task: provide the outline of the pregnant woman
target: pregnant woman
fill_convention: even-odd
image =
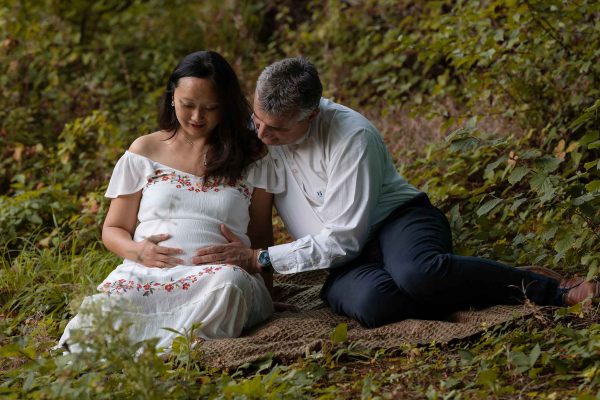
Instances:
[[[129,325],[129,336],[136,341],[159,337],[157,347],[169,347],[175,335],[164,327],[185,331],[199,324],[196,334],[204,338],[238,337],[243,329],[258,324],[271,316],[273,309],[270,293],[271,273],[252,274],[235,265],[219,263],[199,266],[193,265],[191,260],[198,249],[209,245],[229,243],[226,235],[235,234],[241,245],[263,248],[272,243],[271,211],[272,195],[263,189],[268,186],[271,191],[283,190],[284,182],[278,181],[276,173],[266,174],[258,171],[276,171],[277,167],[249,126],[251,110],[233,70],[223,57],[213,51],[199,51],[186,56],[171,74],[160,106],[159,125],[162,130],[137,138],[116,164],[106,194],[112,200],[103,228],[102,236],[105,247],[125,259],[97,288],[101,293],[85,298],[82,309],[99,303],[104,311],[119,309],[119,322]],[[103,321],[81,312],[69,322],[58,344],[67,344],[72,351],[78,351],[83,343],[74,343],[70,333],[76,329],[89,330]],[[268,168],[261,168],[265,162],[274,164]]]

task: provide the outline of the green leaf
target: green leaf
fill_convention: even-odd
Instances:
[[[332,333],[330,337],[330,338],[333,343],[342,343],[346,341],[347,339],[347,331],[348,327],[346,323],[341,323],[336,326],[336,327]]]
[[[558,229],[558,226],[553,226],[545,230],[541,233],[541,237],[543,241],[547,241],[551,240],[555,236]]]
[[[470,364],[472,363],[474,358],[474,354],[468,350],[460,349],[459,348],[458,353],[462,359],[465,363]]]
[[[500,157],[495,161],[487,165],[485,169],[484,176],[487,179],[492,179],[494,174],[494,170],[503,162],[504,162],[506,158],[504,157]]]
[[[533,177],[530,180],[530,187],[535,191],[539,193],[547,193],[553,190],[553,186],[550,177],[545,173],[535,173]]]
[[[526,198],[522,198],[514,201],[510,209],[510,210],[514,212],[515,211],[520,207],[520,205],[527,201],[527,199]]]
[[[486,386],[491,388],[495,385],[497,378],[497,372],[491,369],[486,370],[480,371],[478,375],[476,380],[479,385]]]
[[[528,167],[524,166],[518,166],[513,170],[508,178],[509,183],[513,185],[521,181],[523,177],[527,175],[530,171]]]
[[[542,171],[548,173],[550,173],[556,170],[559,166],[562,161],[563,160],[550,156],[544,156],[542,157],[541,157],[535,161],[536,167],[538,167]]]
[[[4,358],[9,358],[16,357],[21,355],[21,348],[18,343],[12,343],[7,345],[0,347],[0,355]]]
[[[600,133],[597,131],[592,131],[587,133],[578,140],[579,143],[584,146],[588,144],[598,140]]]
[[[600,190],[600,180],[594,180],[585,185],[587,191],[591,193],[596,191]]]
[[[518,367],[518,372],[523,372],[529,369],[530,367],[530,358],[522,352],[518,351],[511,353],[511,359],[513,364]]]
[[[43,221],[41,217],[37,213],[33,213],[29,218],[29,219],[32,223],[40,225],[43,224]]]
[[[499,198],[495,198],[488,201],[481,206],[476,212],[478,216],[482,216],[488,213],[493,209],[500,203],[504,200]]]
[[[464,128],[470,131],[474,130],[477,124],[477,118],[478,117],[474,116],[467,121]]]
[[[587,194],[580,196],[572,200],[572,204],[576,206],[579,206],[596,198],[597,196],[593,193],[587,193]]]
[[[466,137],[464,138],[456,139],[452,141],[450,147],[452,152],[469,153],[473,151],[478,145],[478,140],[474,138],[470,137]]]
[[[593,149],[600,148],[600,140],[597,140],[593,142],[589,144],[588,145],[588,149]]]
[[[596,167],[596,169],[600,170],[600,160],[593,160],[595,161],[591,161],[584,164],[584,168],[587,170],[592,169],[590,168]]]
[[[555,251],[560,254],[563,254],[572,247],[574,242],[573,237],[569,235],[565,235],[562,239],[557,242],[554,246]]]
[[[28,392],[34,387],[35,381],[35,373],[32,371],[28,373],[24,383],[23,384],[23,390],[24,392]]]
[[[529,363],[530,367],[533,367],[538,359],[541,353],[541,350],[539,344],[536,344],[534,348],[532,350],[529,356]]]
[[[531,149],[519,154],[518,155],[520,159],[529,159],[536,158],[540,157],[542,153],[539,150],[535,149]]]
[[[272,367],[273,361],[271,357],[268,358],[257,364],[258,367],[257,372],[258,373],[259,373],[268,369]]]

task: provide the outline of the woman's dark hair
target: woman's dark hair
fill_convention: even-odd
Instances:
[[[211,135],[209,142],[212,151],[207,155],[206,176],[225,177],[234,180],[241,176],[244,168],[257,159],[265,152],[263,144],[251,128],[251,108],[241,89],[235,72],[221,55],[213,51],[198,51],[184,57],[170,75],[166,90],[160,102],[158,121],[160,129],[173,132],[172,139],[177,133],[180,125],[176,117],[175,110],[172,106],[173,94],[181,78],[188,77],[195,77],[209,80],[214,83],[220,103],[221,120]]]

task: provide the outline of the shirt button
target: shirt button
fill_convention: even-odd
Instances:
[[[296,173],[297,175],[298,171],[297,169],[293,169],[292,171],[295,175]]]

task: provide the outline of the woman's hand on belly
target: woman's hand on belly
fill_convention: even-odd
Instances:
[[[147,267],[164,268],[170,268],[185,263],[182,259],[175,257],[175,255],[182,254],[183,250],[179,248],[165,247],[157,244],[169,239],[172,236],[168,234],[158,234],[156,235],[148,236],[142,241],[137,243],[137,258],[133,260]]]

